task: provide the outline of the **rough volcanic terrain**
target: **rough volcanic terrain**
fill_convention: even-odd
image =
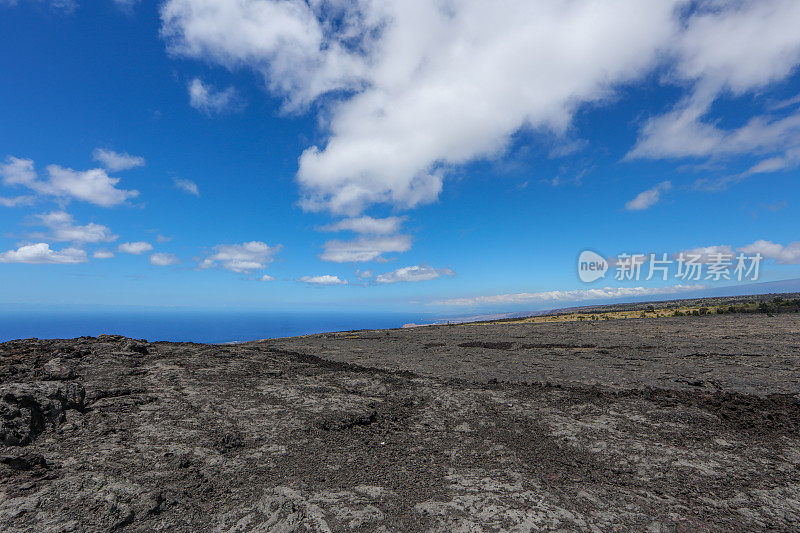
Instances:
[[[542,324],[459,325],[329,334],[228,345],[150,342],[109,335],[68,340],[20,340],[0,344],[0,531],[541,531],[800,531],[800,316],[796,315],[736,315]]]

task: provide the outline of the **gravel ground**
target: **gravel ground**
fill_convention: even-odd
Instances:
[[[49,341],[31,339],[0,344],[0,530],[7,531],[732,531],[800,530],[800,370],[800,316],[725,315],[580,323],[448,326],[330,334],[222,346],[137,341],[116,336]]]
[[[297,337],[261,342],[256,345],[312,353],[326,359],[394,370],[406,370],[426,376],[484,382],[490,379],[520,383],[552,383],[568,386],[596,385],[622,389],[647,387],[692,390],[723,390],[753,394],[800,393],[800,314],[719,315],[537,324],[468,324],[418,327],[395,330],[350,332]]]

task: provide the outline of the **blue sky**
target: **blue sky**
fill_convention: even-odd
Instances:
[[[615,280],[612,272],[590,285],[577,279],[577,257],[588,248],[612,260],[619,253],[737,253],[763,254],[760,281],[800,278],[798,222],[800,147],[800,6],[794,1],[660,2],[566,0],[483,2],[335,2],[184,0],[149,2],[98,0],[0,0],[0,305],[133,305],[280,310],[341,309],[465,313],[574,305],[597,298],[613,302],[633,294],[663,298],[735,281]]]

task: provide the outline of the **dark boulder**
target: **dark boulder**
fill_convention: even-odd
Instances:
[[[85,392],[82,384],[75,382],[37,382],[35,383],[11,383],[0,386],[0,442],[6,445],[19,446],[32,442],[38,435],[49,427],[54,428],[65,420],[65,410],[70,409],[84,410]]]

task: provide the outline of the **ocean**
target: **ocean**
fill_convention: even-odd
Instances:
[[[187,341],[203,343],[225,343],[335,331],[344,331],[358,329],[374,329],[397,328],[407,323],[424,323],[432,319],[421,314],[377,312],[369,313],[342,312],[338,313],[324,312],[258,312],[161,310],[155,311],[25,311],[0,311],[0,342],[16,339],[36,337],[41,339],[68,338],[106,334],[117,334],[150,341]]]

